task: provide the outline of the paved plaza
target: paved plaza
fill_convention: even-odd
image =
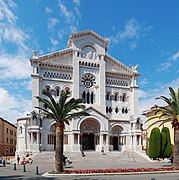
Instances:
[[[107,153],[104,155],[100,153],[91,151],[93,152],[85,152],[86,156],[82,157],[80,153],[65,153],[65,156],[69,157],[73,164],[67,165],[66,169],[90,169],[111,168],[127,168],[148,167],[169,167],[172,165],[167,160],[163,161],[157,161],[153,162],[147,158],[144,154],[140,155],[138,153],[134,152],[112,152]],[[13,162],[5,167],[0,167],[0,179],[4,177],[12,176],[14,177],[18,176],[23,177],[25,176],[30,178],[31,177],[37,176],[40,178],[42,174],[46,172],[51,171],[54,169],[54,152],[43,152],[33,156],[33,160],[34,160],[32,164],[27,164],[26,167],[26,172],[22,172],[24,171],[24,169],[22,165],[18,165],[16,166],[16,170],[14,170],[14,166]],[[37,171],[37,166],[38,168],[38,175],[36,175]]]

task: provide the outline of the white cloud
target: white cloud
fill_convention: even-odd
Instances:
[[[2,54],[0,58],[0,70],[1,68],[0,74],[0,78],[7,78],[20,79],[29,78],[31,73],[31,67],[27,55],[23,54]]]
[[[120,38],[121,40],[130,39],[136,37],[137,37],[141,30],[141,28],[138,22],[134,19],[130,19],[129,22],[128,20],[125,26],[124,31],[120,33]]]
[[[179,51],[177,52],[172,56],[172,60],[174,60],[174,61],[178,59],[179,57]]]
[[[51,38],[50,39],[53,46],[57,46],[59,42],[58,41],[58,40]]]
[[[8,3],[11,8],[16,8],[17,6],[14,2],[13,0],[8,0]]]
[[[15,123],[17,118],[24,116],[31,111],[31,100],[27,100],[22,98],[19,99],[11,94],[6,90],[0,87],[0,104],[3,105],[0,109],[0,114],[2,118],[6,119],[11,122],[14,123]]]
[[[49,18],[48,21],[48,28],[52,30],[53,30],[54,26],[58,24],[59,22],[60,21],[56,18]]]
[[[30,91],[32,91],[32,80],[30,79],[31,80],[26,80],[21,83],[21,85],[25,88]]]
[[[80,0],[73,0],[73,3],[77,5],[78,6],[80,6]]]
[[[165,70],[169,70],[169,68],[173,66],[177,61],[178,59],[179,61],[179,52],[178,50],[175,54],[171,55],[170,56],[167,60],[163,62],[157,70],[159,72],[161,72]]]
[[[23,50],[23,51],[28,49],[28,48],[25,42],[29,39],[29,36],[21,30],[16,27],[10,26],[6,24],[0,24],[0,35],[2,36],[1,41],[10,42],[15,44],[19,47],[17,48],[22,48]]]
[[[51,8],[47,6],[45,10],[46,13],[49,14],[53,12]]]
[[[121,44],[126,41],[129,41],[129,46],[132,50],[138,46],[137,44],[137,40],[141,37],[147,36],[145,35],[154,27],[152,26],[148,27],[144,27],[141,23],[140,25],[139,23],[136,19],[132,18],[131,19],[127,21],[124,27],[124,29],[119,31],[114,35],[107,38],[110,42],[116,44],[121,43]],[[117,29],[116,27],[115,30]],[[130,42],[131,41],[133,42]]]
[[[161,106],[165,106],[165,102],[161,100],[156,100],[156,97],[165,96],[165,97],[169,97],[169,87],[171,87],[176,91],[178,87],[179,82],[179,78],[178,78],[166,84],[161,84],[161,88],[155,89],[150,89],[146,91],[142,90],[139,90],[139,114],[142,115],[144,111],[149,110],[150,110],[151,107],[155,105]],[[144,117],[141,118],[144,119]]]
[[[71,23],[71,21],[73,17],[73,13],[67,9],[67,7],[61,2],[59,2],[59,5],[61,13],[63,14],[67,21],[67,22]]]
[[[5,3],[4,2],[3,0],[0,0],[0,19],[1,21],[6,20],[7,20],[8,23],[13,24],[14,24],[17,18],[8,7],[9,6]],[[10,4],[11,6],[13,5],[11,4]]]

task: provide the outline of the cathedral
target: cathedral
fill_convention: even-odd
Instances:
[[[114,151],[121,151],[126,150],[131,151],[142,151],[142,124],[138,114],[138,80],[139,74],[137,70],[137,66],[128,67],[107,53],[109,41],[105,39],[96,33],[90,30],[80,32],[70,34],[68,42],[67,48],[56,52],[39,56],[37,51],[33,51],[30,61],[32,68],[32,112],[26,117],[17,119],[17,141],[16,154],[22,155],[29,152],[33,153],[45,151],[53,151],[55,148],[55,120],[49,119],[40,116],[35,106],[43,106],[48,109],[35,98],[37,95],[43,97],[42,90],[45,89],[49,91],[57,101],[62,90],[70,92],[71,97],[84,99],[86,110],[91,116],[77,118],[70,121],[70,125],[65,124],[64,135],[64,152],[77,152],[90,150],[99,152],[103,148],[105,152]]]

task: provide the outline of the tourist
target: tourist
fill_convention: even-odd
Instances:
[[[17,156],[17,161],[18,165],[20,161],[20,158],[18,154]]]

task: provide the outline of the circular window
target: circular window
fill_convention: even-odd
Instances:
[[[94,75],[90,74],[85,74],[82,78],[82,80],[81,81],[86,88],[90,88],[95,84],[96,84]]]

